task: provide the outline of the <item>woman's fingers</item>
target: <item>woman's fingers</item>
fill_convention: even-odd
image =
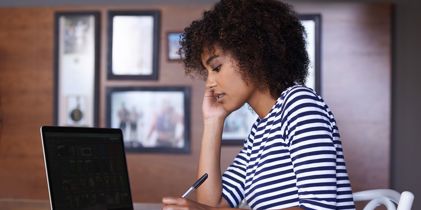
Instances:
[[[187,207],[182,206],[170,205],[166,205],[161,209],[166,210],[189,210],[189,208]]]
[[[162,203],[170,205],[186,205],[186,199],[182,198],[170,197],[165,197],[162,199]]]
[[[213,91],[210,89],[206,88],[205,91],[205,97],[216,97],[214,95],[214,91]]]
[[[162,200],[163,205],[164,203],[163,210],[187,210],[190,208],[188,208],[186,199],[182,198],[166,197],[165,196]]]
[[[164,204],[162,209],[165,210],[204,210],[209,209],[208,206],[183,198],[165,197],[162,199],[162,203]]]

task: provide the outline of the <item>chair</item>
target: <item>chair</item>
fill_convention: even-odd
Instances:
[[[414,198],[413,192],[405,191],[401,193],[394,190],[388,189],[375,189],[371,190],[367,190],[353,193],[353,197],[355,202],[360,201],[370,201],[366,205],[363,210],[373,210],[377,207],[381,205],[386,206],[387,210],[411,210],[412,205]]]

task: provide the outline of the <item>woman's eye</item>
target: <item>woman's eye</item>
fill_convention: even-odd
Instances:
[[[219,72],[221,68],[221,65],[219,65],[211,70],[214,70],[212,71]]]

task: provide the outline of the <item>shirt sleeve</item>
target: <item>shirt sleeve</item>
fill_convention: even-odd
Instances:
[[[306,209],[336,209],[337,180],[336,175],[336,163],[337,155],[334,140],[334,132],[332,126],[331,119],[328,112],[327,107],[319,97],[311,91],[299,94],[292,94],[286,102],[286,119],[287,125],[286,132],[286,136],[289,147],[293,168],[297,181],[298,194],[300,206]]]
[[[247,153],[247,141],[245,141],[244,145],[242,150],[238,153],[233,162],[222,175],[222,195],[232,208],[237,207],[244,198],[245,179],[248,156]]]

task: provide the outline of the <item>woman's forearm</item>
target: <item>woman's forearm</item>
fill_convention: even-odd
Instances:
[[[221,176],[220,161],[221,145],[221,141],[223,126],[223,119],[212,119],[210,120],[205,120],[200,155],[199,160],[198,175],[199,177],[205,173],[208,173],[208,178],[203,184],[197,191],[198,202],[206,204],[210,206],[220,206],[221,202],[222,187]]]

